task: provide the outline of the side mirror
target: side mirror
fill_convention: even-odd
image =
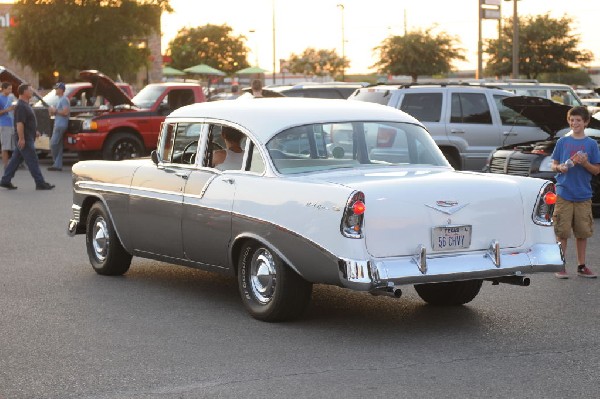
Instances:
[[[160,160],[160,158],[158,152],[155,150],[154,149],[151,153],[151,158],[154,164],[157,165],[159,164]]]

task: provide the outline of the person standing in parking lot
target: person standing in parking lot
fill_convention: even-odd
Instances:
[[[587,239],[592,236],[594,223],[591,205],[592,191],[591,182],[592,176],[600,173],[600,152],[597,142],[585,135],[585,127],[590,123],[590,114],[586,106],[578,106],[570,109],[566,117],[572,131],[558,140],[552,155],[552,170],[559,173],[556,176],[556,187],[557,199],[553,215],[555,233],[561,244],[562,250],[566,255],[567,241],[573,231],[575,238],[578,267],[577,274],[582,277],[594,278],[597,276],[586,265],[586,255]],[[555,274],[557,278],[563,279],[568,278],[568,273],[564,270]]]
[[[37,121],[33,110],[29,104],[30,99],[33,95],[33,91],[29,84],[25,83],[18,87],[19,98],[14,111],[14,121],[18,139],[16,147],[0,181],[0,187],[12,190],[17,189],[11,182],[21,162],[25,161],[32,176],[36,184],[36,190],[52,190],[55,186],[46,182],[41,172],[35,147],[35,141],[37,134]]]
[[[11,95],[12,91],[12,84],[8,82],[2,82],[0,88],[1,88],[0,95],[0,145],[2,149],[2,162],[5,169],[12,153],[16,145],[13,123],[13,118],[11,114],[15,107],[12,103]]]
[[[53,159],[53,165],[48,168],[49,171],[62,171],[63,147],[63,137],[68,127],[70,112],[70,106],[69,101],[65,94],[66,85],[62,82],[58,82],[54,87],[58,100],[56,107],[50,106],[49,111],[50,115],[54,117],[54,125],[50,145],[51,152]]]

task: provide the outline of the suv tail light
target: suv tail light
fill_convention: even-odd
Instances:
[[[536,204],[534,210],[533,219],[534,223],[539,225],[550,226],[553,224],[552,220],[552,216],[556,200],[555,186],[552,182],[547,182],[541,189],[537,199]]]
[[[364,193],[360,192],[355,192],[349,199],[346,205],[341,223],[341,232],[345,237],[352,238],[362,238],[363,236],[362,231],[364,216],[366,210]]]

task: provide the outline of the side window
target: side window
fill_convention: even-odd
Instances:
[[[442,93],[408,93],[405,94],[401,104],[400,109],[414,117],[420,121],[425,122],[440,122],[442,103]]]
[[[490,109],[485,94],[481,93],[452,93],[451,108],[451,123],[487,124],[492,124]]]
[[[501,121],[502,125],[515,126],[536,126],[532,121],[526,118],[515,111],[505,106],[501,101],[507,96],[494,95],[494,100],[497,106]]]
[[[250,144],[251,148],[250,168],[249,170],[256,173],[261,174],[264,172],[265,168],[265,164],[260,152],[256,146],[252,143]]]
[[[193,104],[195,101],[194,92],[190,89],[176,89],[170,91],[165,97],[162,102],[168,105],[169,111],[173,111],[183,106]]]
[[[160,157],[163,162],[171,162],[172,153],[175,134],[176,124],[169,124],[165,123],[162,127],[162,131],[158,148]]]
[[[212,167],[221,171],[228,170],[241,170],[244,166],[243,162],[246,154],[246,149],[248,142],[246,135],[242,132],[229,126],[223,125],[212,125],[209,130],[208,139],[208,143],[204,161],[204,166]]]
[[[183,164],[190,165],[195,163],[196,159],[196,155],[198,148],[198,142],[202,128],[202,124],[198,123],[180,123],[176,125],[172,148],[171,163]]]

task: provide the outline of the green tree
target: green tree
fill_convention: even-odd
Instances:
[[[394,75],[410,75],[413,82],[417,82],[418,75],[433,75],[451,72],[453,61],[465,61],[464,50],[457,47],[459,42],[457,38],[442,32],[436,35],[432,33],[433,27],[425,30],[416,30],[409,32],[402,36],[390,36],[373,50],[379,53],[379,60],[373,65],[379,72]]]
[[[177,35],[169,44],[169,50],[172,60],[171,66],[178,69],[183,69],[203,63],[229,74],[250,66],[247,60],[249,50],[245,45],[246,37],[242,35],[236,36],[232,35],[232,28],[225,24],[221,25],[206,24],[208,25],[191,28],[182,28]]]
[[[319,76],[330,76],[335,77],[342,74],[342,71],[350,65],[349,61],[339,56],[335,50],[307,48],[302,54],[298,55],[293,53],[287,61],[289,71],[293,73],[298,73],[308,77]]]
[[[587,50],[577,50],[581,39],[570,30],[574,20],[568,16],[557,19],[552,18],[547,14],[519,18],[519,73],[529,79],[535,79],[542,73],[554,73],[569,72],[593,60],[593,54]],[[512,71],[513,22],[511,17],[504,22],[499,39],[486,40],[484,50],[489,56],[486,66],[486,74],[492,76],[510,75]]]
[[[134,73],[147,63],[149,52],[148,46],[138,46],[142,39],[160,28],[160,16],[162,11],[172,11],[167,0],[18,0],[11,11],[16,17],[17,25],[6,32],[6,47],[11,57],[23,65],[27,65],[42,75],[51,76],[54,71],[58,71],[61,76],[69,76],[82,69],[97,69],[109,75]]]

